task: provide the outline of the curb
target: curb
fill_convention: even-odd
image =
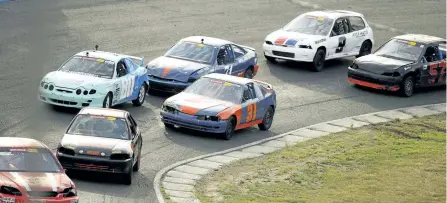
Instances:
[[[204,175],[219,168],[224,165],[234,161],[247,158],[251,158],[264,155],[281,149],[288,145],[293,145],[300,142],[334,133],[342,132],[351,128],[356,128],[368,125],[391,121],[397,119],[403,120],[425,116],[446,113],[446,103],[440,103],[426,105],[409,107],[371,113],[334,120],[316,124],[295,130],[240,146],[222,151],[203,155],[178,162],[168,166],[157,172],[153,182],[158,202],[165,203],[164,197],[162,193],[162,186],[170,192],[169,198],[175,202],[185,202],[198,203],[200,202],[195,196],[193,192],[194,182],[199,179]],[[229,153],[233,152],[231,156],[212,157]],[[166,177],[170,179],[169,181],[163,181]]]

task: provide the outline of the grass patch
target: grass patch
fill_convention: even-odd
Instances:
[[[279,202],[291,203],[312,202],[345,202],[359,203],[388,202],[393,203],[406,202],[446,202],[446,175],[446,159],[445,155],[446,137],[446,115],[437,115],[402,121],[397,121],[355,129],[307,141],[263,157],[242,160],[227,166],[201,179],[196,185],[196,193],[201,202],[227,202],[231,203],[266,202],[272,203]]]

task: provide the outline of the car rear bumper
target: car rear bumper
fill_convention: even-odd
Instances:
[[[57,152],[57,157],[64,169],[68,169],[77,170],[90,171],[110,173],[126,173],[133,169],[131,165],[133,159],[119,160],[112,160],[105,158],[94,158],[68,155]]]
[[[74,93],[63,93],[57,92],[56,90],[50,91],[41,89],[40,87],[39,92],[38,99],[42,102],[47,103],[52,105],[68,107],[77,108],[81,108],[89,106],[94,107],[101,107],[103,106],[103,102],[105,98],[105,95],[99,94],[98,93],[94,95],[77,95]]]
[[[14,196],[10,195],[0,194],[0,203],[79,203],[79,196],[66,198],[61,197],[57,197],[35,198],[30,198],[26,196]]]
[[[396,77],[380,75],[372,73],[357,69],[353,69],[350,67],[348,67],[348,82],[358,85],[375,89],[391,91],[397,91],[400,89],[400,85],[402,81],[402,77]]]
[[[316,51],[312,49],[303,48],[291,47],[286,47],[274,45],[272,45],[264,43],[263,45],[264,53],[265,56],[268,56],[281,59],[297,61],[308,62],[312,62]]]
[[[169,80],[165,80],[149,76],[149,88],[152,89],[159,91],[166,92],[174,93],[178,93],[182,91],[190,85],[193,83],[175,81]]]
[[[166,124],[176,125],[177,126],[193,130],[212,133],[224,133],[226,129],[227,124],[227,120],[216,121],[212,121],[198,120],[196,116],[184,114],[183,113],[175,114],[161,111],[160,113],[161,117],[161,121]]]

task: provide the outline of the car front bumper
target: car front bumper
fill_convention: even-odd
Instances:
[[[279,45],[272,45],[264,43],[263,45],[264,55],[267,56],[281,59],[297,61],[306,62],[312,62],[316,52],[316,50],[312,49],[305,48],[291,47],[277,46]]]
[[[175,114],[168,112],[161,111],[160,113],[161,117],[161,121],[166,124],[176,125],[177,126],[193,130],[212,133],[224,133],[226,129],[227,124],[227,120],[215,121],[198,120],[197,116],[190,115],[182,113]]]
[[[152,89],[163,92],[176,93],[178,93],[182,91],[190,85],[193,83],[176,81],[172,80],[167,80],[153,77],[149,75],[149,88]]]
[[[70,170],[70,169],[74,170],[91,171],[97,172],[114,173],[126,173],[132,170],[132,160],[131,158],[124,160],[111,160],[105,157],[100,157],[96,158],[85,156],[81,156],[77,155],[75,156],[64,154],[58,152],[57,157],[63,168]]]
[[[397,91],[400,89],[400,85],[402,81],[402,77],[398,77],[386,76],[372,73],[362,70],[358,69],[354,69],[350,67],[348,67],[348,82],[358,85],[375,89],[391,91]]]
[[[63,197],[59,197],[31,198],[26,195],[27,194],[22,194],[22,196],[17,196],[2,194],[0,194],[0,203],[79,203],[79,198],[78,196],[65,198]]]
[[[94,94],[90,94],[84,95],[82,93],[78,96],[75,92],[69,93],[60,92],[55,89],[51,91],[43,89],[44,88],[39,88],[38,99],[42,102],[47,103],[52,105],[68,107],[77,108],[81,108],[89,106],[92,107],[103,107],[103,103],[106,95],[98,94],[99,93]]]

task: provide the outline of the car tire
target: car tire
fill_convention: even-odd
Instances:
[[[110,93],[108,93],[104,99],[103,104],[103,108],[110,108],[112,107],[112,103],[113,95]]]
[[[252,79],[253,77],[254,72],[253,74],[253,69],[254,68],[250,67],[249,68],[248,67],[244,73],[244,78]]]
[[[153,95],[155,94],[155,90],[152,88],[148,87],[148,94]]]
[[[264,54],[264,56],[266,59],[268,61],[272,63],[276,63],[276,61],[277,63],[276,58],[268,56]]]
[[[236,120],[234,117],[230,117],[230,118],[227,123],[227,125],[225,131],[221,136],[222,139],[226,140],[230,140],[233,136],[235,130]]]
[[[313,71],[318,72],[319,72],[323,69],[325,60],[325,56],[326,54],[324,50],[322,49],[318,49],[315,55],[312,63],[313,67]]]
[[[133,167],[132,170],[135,172],[139,171],[141,159],[141,148],[140,148],[138,156],[137,161]]]
[[[147,91],[147,85],[144,83],[140,88],[139,90],[138,97],[134,100],[131,102],[135,105],[133,106],[140,106],[144,103]]]
[[[356,58],[357,58],[367,55],[371,54],[372,49],[372,45],[370,41],[364,41],[361,46],[360,50],[359,51],[359,55],[356,56]]]
[[[400,86],[400,95],[404,97],[411,97],[413,95],[414,91],[415,84],[414,83],[414,77],[410,75],[411,76],[406,76],[403,80],[402,84]]]
[[[123,181],[125,185],[131,185],[132,183],[132,179],[133,169],[132,162],[131,164],[132,168],[131,166],[129,170],[127,173],[123,174]]]
[[[274,111],[272,107],[270,105],[266,112],[263,118],[262,123],[258,124],[259,129],[263,131],[264,131],[268,130],[271,126],[273,121]]]

